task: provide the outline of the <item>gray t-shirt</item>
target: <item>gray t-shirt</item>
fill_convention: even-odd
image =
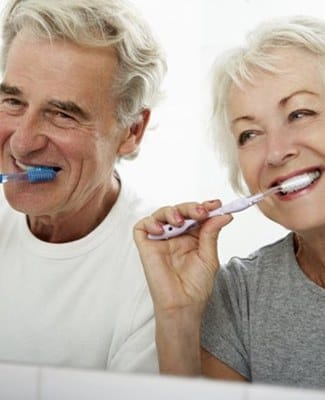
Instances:
[[[203,319],[201,339],[203,347],[212,354],[248,379],[248,381],[318,388],[325,388],[325,290],[314,283],[303,273],[296,261],[293,244],[293,234],[291,233],[284,238],[257,251],[247,258],[232,258],[228,264],[219,271],[212,296]]]

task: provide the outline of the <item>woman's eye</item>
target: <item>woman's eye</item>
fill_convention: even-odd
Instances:
[[[256,132],[251,130],[248,130],[241,133],[238,138],[238,142],[239,146],[242,146],[246,144],[246,142],[254,138],[257,134]]]
[[[288,119],[290,120],[288,121],[293,121],[301,119],[305,117],[312,116],[316,114],[314,111],[310,110],[302,109],[304,110],[296,110],[290,113]]]

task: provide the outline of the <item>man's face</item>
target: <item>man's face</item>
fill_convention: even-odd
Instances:
[[[0,166],[3,173],[18,172],[29,166],[45,165],[59,169],[56,180],[51,182],[34,184],[23,182],[6,184],[5,191],[9,203],[16,209],[32,216],[47,215],[52,217],[77,213],[96,197],[109,193],[116,156],[121,152],[127,132],[119,129],[114,113],[116,105],[111,86],[117,71],[117,60],[113,48],[111,52],[101,49],[89,49],[61,40],[50,42],[46,40],[36,40],[25,32],[20,32],[11,45],[0,91]]]

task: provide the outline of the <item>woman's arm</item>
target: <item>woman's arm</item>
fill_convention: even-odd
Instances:
[[[236,371],[202,348],[201,349],[201,354],[202,374],[207,377],[225,380],[244,381],[248,380]]]
[[[166,373],[186,375],[197,375],[201,373],[200,343],[200,328],[202,315],[213,287],[215,275],[219,267],[216,245],[218,234],[222,227],[229,223],[233,218],[229,215],[216,217],[206,220],[208,212],[220,206],[220,201],[214,201],[201,204],[193,203],[182,204],[174,207],[166,207],[158,210],[151,216],[143,219],[134,227],[134,237],[141,257],[154,305],[156,321],[156,340],[161,372]],[[183,224],[184,218],[191,218],[201,221],[201,225],[196,229],[176,238],[160,241],[149,240],[147,234],[162,234],[161,226],[166,223],[178,226]]]

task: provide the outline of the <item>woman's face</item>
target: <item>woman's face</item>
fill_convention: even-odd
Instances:
[[[240,87],[233,85],[229,94],[229,112],[232,130],[237,143],[240,168],[251,193],[267,190],[271,186],[290,178],[311,171],[320,171],[320,177],[308,187],[286,195],[278,194],[269,197],[259,203],[259,207],[266,216],[293,231],[300,232],[325,227],[325,180],[324,176],[325,162],[325,70],[322,71],[319,61],[315,56],[305,51],[296,49],[286,50],[281,49],[274,52],[280,58],[276,65],[281,72],[274,74],[263,72],[256,72],[253,83],[245,83]]]

